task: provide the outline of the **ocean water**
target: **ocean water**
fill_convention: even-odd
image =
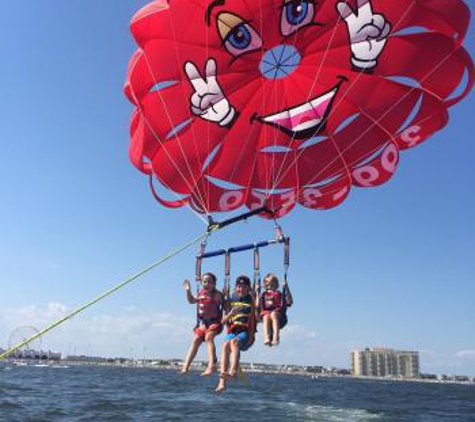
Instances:
[[[213,392],[218,378],[202,379],[195,372],[184,377],[173,371],[140,368],[84,367],[57,368],[53,367],[14,367],[0,369],[0,422],[46,422],[65,421],[72,422],[173,421],[286,422],[314,421],[323,422],[362,422],[366,421],[389,422],[475,422],[475,386],[360,380],[337,378],[319,378],[315,381],[309,377],[257,374],[248,374],[249,386],[233,381],[225,394],[218,396]]]

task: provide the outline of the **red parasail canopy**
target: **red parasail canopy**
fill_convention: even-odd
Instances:
[[[296,204],[315,209],[331,209],[346,200],[352,186],[371,187],[387,182],[396,171],[401,151],[419,145],[448,123],[448,109],[467,95],[473,86],[475,74],[473,63],[463,44],[470,18],[469,9],[462,0],[348,0],[346,5],[339,0],[159,0],[144,7],[132,18],[131,31],[139,47],[129,63],[125,92],[135,109],[132,115],[130,157],[135,167],[150,176],[156,199],[170,208],[188,205],[200,213],[230,211],[244,206],[252,210],[264,206],[276,210],[278,218],[291,211]],[[179,199],[165,200],[162,191],[169,191]]]

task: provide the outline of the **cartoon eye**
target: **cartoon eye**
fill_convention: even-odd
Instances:
[[[244,53],[256,50],[262,47],[262,41],[257,32],[253,29],[251,25],[235,15],[228,13],[223,13],[218,16],[218,30],[226,48],[230,53],[236,57]]]
[[[234,48],[240,50],[245,50],[251,44],[252,38],[251,32],[245,24],[241,24],[233,29],[229,34],[227,38],[225,43],[229,43],[231,48]]]
[[[282,11],[281,26],[282,34],[286,36],[291,34],[300,28],[312,22],[315,15],[315,7],[314,0],[287,0],[284,4]]]

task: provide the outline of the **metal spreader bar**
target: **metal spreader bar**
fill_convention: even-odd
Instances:
[[[202,259],[210,258],[220,256],[227,254],[242,252],[250,250],[253,250],[273,245],[277,244],[286,243],[287,238],[284,236],[280,238],[264,241],[252,244],[248,244],[240,246],[232,247],[228,249],[223,249],[207,252],[203,254],[197,256],[197,258]]]
[[[208,228],[208,232],[215,230],[221,229],[227,226],[247,219],[255,215],[263,213],[267,213],[274,216],[274,213],[265,207],[261,207],[256,209],[220,222],[214,221],[211,216],[208,216],[208,222],[209,220]]]

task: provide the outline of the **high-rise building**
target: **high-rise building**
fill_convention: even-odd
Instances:
[[[351,352],[351,374],[354,376],[394,377],[413,378],[418,378],[420,374],[419,357],[419,353],[414,351],[401,351],[385,348],[367,349],[360,351],[356,350]]]

